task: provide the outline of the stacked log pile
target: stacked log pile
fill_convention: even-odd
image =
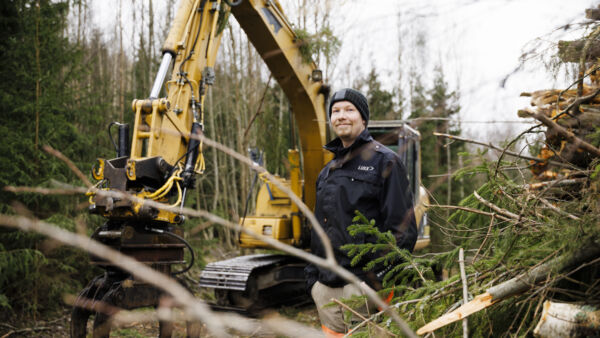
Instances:
[[[519,117],[534,117],[546,125],[545,143],[538,156],[547,161],[543,162],[532,162],[532,171],[539,180],[555,179],[562,172],[555,166],[549,165],[550,161],[571,164],[573,169],[581,169],[588,168],[593,159],[598,156],[592,147],[582,147],[582,142],[597,148],[600,143],[600,82],[600,25],[596,25],[595,29],[585,38],[573,41],[558,41],[558,56],[563,63],[577,63],[579,67],[579,79],[569,87],[563,90],[554,89],[537,91],[530,93],[523,93],[522,96],[531,96],[531,107],[519,111]],[[600,19],[600,7],[586,10],[586,18],[594,22]],[[552,123],[546,123],[539,117],[547,117]]]
[[[600,125],[600,83],[596,80],[600,74],[600,69],[595,69],[590,72],[591,83],[582,85],[581,95],[578,95],[578,89],[560,90],[554,89],[537,91],[530,93],[523,93],[522,96],[530,96],[532,108],[526,108],[519,111],[519,117],[533,117],[541,120],[540,116],[545,116],[562,129],[550,124],[545,131],[545,143],[538,156],[547,161],[543,162],[532,162],[532,170],[539,180],[555,179],[562,171],[556,166],[552,166],[549,161],[571,164],[573,169],[587,168],[597,155],[582,148],[580,140],[597,147],[599,135],[597,129]],[[563,129],[573,134],[572,141]],[[563,171],[567,176],[571,171]]]

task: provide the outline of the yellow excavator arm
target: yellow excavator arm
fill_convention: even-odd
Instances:
[[[302,42],[297,37],[277,1],[244,1],[230,9],[233,14],[281,87],[289,100],[301,142],[302,158],[302,176],[300,169],[300,155],[297,149],[288,150],[288,159],[291,166],[289,180],[281,180],[312,209],[315,203],[317,177],[324,164],[332,158],[323,148],[327,140],[327,123],[325,104],[329,89],[323,85],[321,72],[312,61],[307,62],[301,54],[299,46]],[[255,214],[241,220],[241,224],[251,230],[291,245],[302,247],[308,244],[307,238],[308,233],[303,227],[303,222],[297,206],[293,204],[287,196],[280,194],[275,186],[266,182],[261,187],[257,198]],[[247,248],[268,247],[265,243],[245,234],[240,235],[240,245]]]
[[[302,162],[298,149],[289,150],[289,160],[292,165],[291,180],[285,183],[312,208],[315,202],[315,184],[318,173],[328,159],[323,150],[327,133],[325,109],[324,105],[328,91],[314,62],[306,62],[300,53],[299,41],[276,0],[239,0],[234,4],[228,1],[214,0],[181,0],[176,16],[162,49],[163,57],[154,83],[148,98],[133,101],[132,107],[135,113],[131,149],[120,149],[118,158],[110,160],[99,159],[93,171],[94,176],[105,188],[129,192],[143,199],[150,199],[174,206],[183,205],[187,189],[191,187],[195,174],[201,174],[205,167],[202,145],[198,138],[189,135],[200,135],[204,130],[204,101],[206,89],[215,82],[214,67],[223,29],[231,13],[236,18],[284,91],[291,105],[301,142]],[[301,242],[302,222],[296,206],[289,202],[285,204],[270,198],[259,200],[257,209],[263,212],[260,216],[270,219],[249,219],[241,223],[263,233],[255,224],[266,222],[275,226],[272,232],[282,241],[299,246]],[[91,210],[108,218],[125,220],[134,219],[171,224],[181,223],[183,219],[177,213],[155,209],[130,200],[116,200],[110,197],[91,196]],[[263,247],[264,243],[243,237],[240,243],[249,247]],[[167,97],[159,98],[163,86],[166,86]],[[170,70],[170,79],[164,83]],[[119,144],[128,143],[120,139]]]

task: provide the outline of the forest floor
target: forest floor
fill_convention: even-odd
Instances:
[[[31,321],[10,325],[11,324],[0,323],[0,337],[4,338],[13,337],[69,337],[70,319],[71,307],[66,307],[53,318],[45,320]],[[319,327],[319,323],[316,309],[313,303],[299,307],[282,307],[274,310],[282,316],[291,319],[309,326]],[[111,337],[130,338],[155,337],[158,335],[158,323],[134,323],[126,327],[115,329],[111,331]],[[173,337],[186,337],[186,332],[185,323],[179,322],[174,325]],[[237,335],[237,337],[277,337],[274,335]],[[91,337],[93,319],[88,321],[88,336]],[[201,337],[211,337],[203,327]]]
[[[20,322],[0,323],[0,338],[29,337],[69,337],[71,309],[73,308],[65,304],[62,309],[44,319],[33,320],[31,319]],[[313,303],[296,306],[285,306],[270,310],[265,310],[263,315],[269,315],[274,311],[281,316],[312,327],[320,328],[317,311]],[[129,338],[157,337],[159,330],[157,321],[153,323],[134,323],[129,326],[111,330],[110,337]],[[186,282],[196,297],[204,300],[210,303],[214,297],[211,291],[192,286],[198,283],[194,279],[200,275],[201,269],[194,266],[191,271],[185,274],[194,278],[186,278]],[[235,250],[225,250],[218,246],[210,246],[203,257],[208,262],[230,258],[239,255],[248,253]],[[179,322],[174,325],[173,337],[186,337],[186,327],[184,322]],[[272,337],[268,335],[236,335],[232,332],[235,337]],[[88,320],[88,337],[91,337],[93,317]],[[204,327],[200,336],[205,337],[211,337]]]

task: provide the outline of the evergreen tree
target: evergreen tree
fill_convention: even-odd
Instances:
[[[377,120],[393,120],[402,119],[402,108],[403,100],[400,92],[395,89],[390,91],[383,89],[380,79],[375,67],[373,67],[366,76],[356,79],[352,85],[355,88],[364,92],[369,105],[370,115],[370,119]]]
[[[47,154],[40,148],[44,145],[50,145],[75,161],[80,168],[90,168],[94,154],[91,150],[96,132],[86,134],[87,129],[98,131],[96,109],[85,97],[85,85],[90,78],[82,58],[84,50],[64,37],[69,6],[67,1],[33,0],[12,0],[0,2],[0,53],[3,61],[0,65],[0,75],[5,81],[0,82],[0,103],[2,107],[2,117],[0,151],[0,189],[8,185],[21,186],[47,186],[51,180],[80,184],[64,163]],[[87,262],[87,255],[69,248],[53,248],[46,246],[41,236],[23,233],[0,227],[0,321],[14,314],[34,315],[40,311],[56,308],[61,292],[75,293],[82,287],[82,283],[90,278],[92,269]],[[69,220],[77,211],[77,205],[84,200],[83,196],[56,197],[33,194],[15,194],[4,192],[0,195],[0,210],[4,213],[13,211],[10,205],[16,199],[37,218],[49,219],[66,228],[74,230],[74,222]]]
[[[457,92],[449,90],[447,82],[445,80],[441,66],[437,66],[435,70],[433,84],[432,88],[428,92],[430,117],[435,119],[428,122],[432,132],[456,135],[460,135],[460,125],[456,119],[460,108],[458,104],[458,96]],[[433,164],[431,173],[434,175],[442,175],[447,174],[438,181],[439,185],[436,193],[438,201],[450,204],[457,204],[459,200],[452,197],[457,195],[452,192],[451,185],[452,179],[451,175],[453,171],[457,169],[458,153],[464,151],[464,143],[459,143],[455,144],[444,138],[435,136],[430,134],[433,139],[433,152],[429,152],[429,156],[433,156]]]
[[[434,79],[431,87],[427,90],[421,83],[420,78],[415,72],[411,72],[411,113],[410,117],[413,121],[413,125],[418,129],[421,135],[421,167],[422,183],[429,191],[433,199],[432,204],[445,204],[456,205],[470,192],[475,189],[475,182],[465,182],[462,178],[457,182],[454,177],[454,173],[462,166],[461,157],[466,152],[465,143],[454,143],[445,138],[433,135],[436,133],[441,133],[455,135],[460,135],[461,131],[457,116],[460,109],[458,102],[458,93],[449,89],[441,66],[437,66],[434,71]],[[430,219],[432,224],[431,233],[434,250],[441,249],[437,246],[444,243],[444,236],[435,225],[444,225],[449,215],[447,210],[441,211],[430,212]]]
[[[450,91],[441,67],[436,66],[432,87],[427,91],[413,72],[413,77],[411,99],[411,117],[421,134],[422,164],[422,175],[424,185],[429,188],[438,202],[458,203],[457,199],[447,200],[448,184],[449,180],[448,169],[457,168],[457,154],[464,150],[464,144],[448,144],[446,139],[434,136],[433,132],[460,135],[460,124],[455,120],[460,109],[458,102],[458,94],[454,91]]]
[[[373,67],[366,78],[366,88],[367,86],[366,94],[371,114],[371,118],[375,120],[380,119],[400,119],[402,115],[396,112],[396,105],[394,102],[394,93],[381,88],[381,83],[378,78],[378,74]]]

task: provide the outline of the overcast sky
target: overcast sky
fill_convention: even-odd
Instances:
[[[556,79],[553,73],[546,71],[542,63],[535,58],[528,62],[524,68],[514,72],[523,53],[533,48],[555,53],[558,39],[573,39],[581,36],[582,31],[569,35],[557,28],[566,24],[585,22],[584,9],[598,5],[599,1],[581,0],[420,0],[378,0],[374,1],[354,1],[347,4],[348,10],[344,12],[346,25],[340,32],[344,43],[339,62],[345,64],[347,58],[359,58],[361,67],[369,68],[374,64],[388,83],[392,83],[398,78],[397,55],[399,48],[399,26],[401,39],[410,40],[420,30],[425,35],[426,52],[415,56],[414,50],[402,48],[403,71],[412,64],[423,70],[425,83],[431,82],[431,71],[436,64],[442,64],[445,75],[451,87],[459,90],[461,98],[463,129],[467,136],[484,139],[492,137],[495,141],[509,133],[514,135],[525,129],[528,125],[498,123],[491,125],[471,122],[478,121],[520,121],[516,114],[518,109],[529,105],[529,99],[520,97],[519,93],[554,87],[563,87],[572,80],[561,71]],[[343,80],[338,77],[334,79],[334,86],[343,86]],[[500,84],[507,77],[503,88]]]
[[[507,136],[507,130],[514,135],[529,126],[515,123],[480,124],[475,121],[518,121],[517,110],[530,104],[528,99],[519,97],[519,93],[554,87],[563,87],[570,81],[564,72],[559,72],[557,79],[536,60],[527,63],[526,67],[515,72],[522,54],[535,47],[554,53],[557,40],[575,38],[555,29],[568,23],[585,22],[584,9],[598,5],[599,1],[585,0],[359,0],[346,0],[341,8],[336,8],[330,13],[334,32],[343,42],[332,79],[333,88],[349,86],[355,78],[375,67],[386,89],[391,89],[397,82],[400,72],[407,74],[409,66],[414,66],[423,76],[423,84],[430,85],[433,66],[441,64],[451,88],[459,91],[464,133],[469,137],[496,141]],[[118,0],[98,0],[91,3],[96,26],[105,31],[113,30]],[[424,36],[425,48],[419,53],[413,48],[407,48],[419,33]],[[153,1],[157,13],[164,11],[165,1]],[[297,1],[280,0],[287,9]],[[398,53],[402,54],[402,64],[398,65]],[[354,78],[348,78],[348,66]],[[123,1],[125,6],[130,6],[130,1]],[[502,88],[502,80],[507,78]],[[407,83],[402,84],[407,89]]]

